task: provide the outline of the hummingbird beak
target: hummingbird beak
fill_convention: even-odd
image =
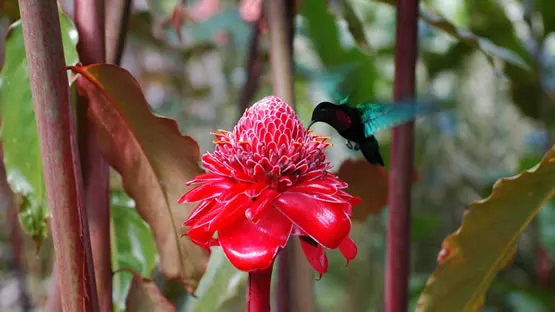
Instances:
[[[307,127],[307,130],[309,130],[313,124],[317,122],[316,120],[312,120]]]

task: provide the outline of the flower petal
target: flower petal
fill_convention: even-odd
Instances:
[[[313,241],[315,243],[310,243],[302,237],[300,237],[300,241],[302,249],[308,261],[313,268],[320,274],[320,278],[327,272],[328,266],[328,260],[325,252],[322,246]]]
[[[342,241],[349,233],[351,228],[351,224],[350,220],[344,211],[338,206],[317,199],[313,196],[307,196],[297,193],[284,192],[274,202],[274,206],[290,219],[290,220],[315,240],[327,248],[332,249],[337,248]]]
[[[209,225],[211,229],[217,229],[212,226],[213,220],[218,217],[222,213],[223,209],[223,205],[218,203],[216,203],[214,207],[210,210],[206,210],[206,213],[204,213],[196,218],[192,221],[185,224],[183,225],[187,226],[191,225],[192,226]]]
[[[204,200],[215,197],[219,196],[227,190],[231,188],[234,185],[227,180],[224,181],[207,183],[197,186],[189,191],[178,200],[179,204],[189,203]]]
[[[205,153],[202,157],[202,163],[205,168],[212,172],[213,172],[217,173],[221,175],[228,176],[231,174],[231,171],[223,165],[216,160],[214,156],[209,153]]]
[[[225,203],[221,212],[213,219],[212,224],[213,227],[220,231],[236,222],[239,222],[244,216],[245,211],[252,203],[249,197],[247,197],[244,193],[240,193]]]
[[[292,229],[292,223],[278,211],[272,207],[266,211],[264,215],[256,225],[246,219],[218,232],[218,240],[226,256],[229,260],[237,269],[248,272],[268,268],[272,263],[278,251],[286,245]]]
[[[357,253],[357,247],[355,243],[351,238],[347,236],[341,243],[339,246],[340,251],[347,261],[347,265],[348,265],[350,261],[356,257]]]
[[[288,192],[293,192],[313,194],[319,194],[332,195],[337,192],[337,188],[330,184],[321,183],[319,179],[318,181],[308,181],[304,183],[298,183],[288,189]]]
[[[268,189],[259,196],[253,200],[252,205],[245,212],[246,218],[255,223],[259,222],[260,217],[262,217],[267,208],[270,207],[270,203],[280,194],[278,192],[272,189]]]
[[[192,227],[187,231],[186,235],[196,244],[203,247],[210,247],[213,243],[215,240],[213,237],[215,231],[208,228],[210,227],[203,225],[200,226]]]
[[[212,210],[213,209],[217,202],[216,201],[212,199],[213,200],[207,200],[203,201],[199,204],[195,208],[184,222],[184,225],[187,226],[194,224],[199,218],[201,218]]]
[[[211,182],[220,181],[225,179],[227,178],[220,175],[212,173],[204,173],[198,175],[193,179],[192,180],[187,182],[186,185],[189,186],[193,184],[196,184],[206,182]]]

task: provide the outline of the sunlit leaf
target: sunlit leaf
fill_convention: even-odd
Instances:
[[[131,269],[139,274],[143,276],[149,277],[155,265],[156,255],[156,250],[149,226],[139,216],[135,208],[135,202],[124,193],[118,191],[111,194],[112,243],[112,254],[113,261],[112,266],[115,271],[124,268]],[[132,275],[124,272],[119,272],[113,275],[114,281],[113,294],[115,306],[123,312],[125,308],[125,302],[132,280]]]
[[[483,306],[485,294],[498,271],[506,267],[511,261],[516,251],[517,243],[521,233],[555,192],[555,145],[537,166],[514,177],[501,179],[494,185],[491,195],[486,199],[474,202],[464,215],[461,227],[445,239],[438,257],[438,267],[428,280],[427,285],[419,299],[417,311],[478,311]]]
[[[227,259],[221,248],[213,248],[206,272],[200,283],[196,294],[198,298],[190,298],[188,302],[186,311],[191,312],[216,311],[224,311],[225,303],[230,301],[236,297],[245,295],[239,291],[245,284],[247,279],[247,274],[236,269]]]
[[[126,311],[139,312],[149,312],[153,311],[170,312],[175,312],[176,310],[175,306],[166,298],[162,294],[157,286],[152,280],[143,277],[139,274],[131,270],[124,270],[124,272],[120,272],[117,274],[132,274],[132,281],[126,301]]]
[[[420,9],[420,18],[427,23],[443,31],[458,40],[462,41],[468,45],[478,49],[484,53],[491,61],[491,58],[496,58],[520,67],[527,70],[530,70],[530,66],[523,60],[519,54],[506,47],[500,46],[493,43],[488,39],[483,37],[478,36],[467,30],[461,29],[439,14],[424,9]],[[377,0],[377,1],[396,6],[396,0]]]
[[[197,142],[190,137],[181,135],[174,120],[156,116],[151,113],[138,82],[125,70],[118,66],[104,64],[71,68],[82,75],[77,79],[78,89],[87,95],[92,103],[89,113],[94,121],[100,148],[110,165],[121,174],[125,191],[135,200],[138,214],[150,225],[159,254],[162,272],[169,280],[178,280],[191,291],[195,290],[205,269],[208,253],[185,237],[180,237],[185,230],[182,225],[195,205],[178,205],[176,200],[190,188],[184,184],[203,171],[199,166],[200,154]]]
[[[0,74],[0,113],[2,117],[1,135],[4,148],[4,159],[9,183],[14,192],[23,195],[20,208],[20,218],[24,229],[39,245],[47,234],[46,220],[48,213],[46,203],[43,171],[29,79],[21,24],[18,20],[10,29],[6,41],[6,62]],[[60,19],[65,58],[66,64],[74,64],[78,59],[75,47],[78,39],[76,30],[70,19],[60,11]]]

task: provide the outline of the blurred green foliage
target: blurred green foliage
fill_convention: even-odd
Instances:
[[[534,166],[554,140],[555,110],[555,4],[550,0],[473,0],[457,1],[423,0],[419,30],[419,56],[416,74],[419,94],[430,94],[455,103],[455,114],[442,114],[416,123],[416,166],[420,176],[413,189],[411,312],[430,274],[436,268],[436,260],[443,238],[459,227],[464,209],[472,201],[486,196],[497,178],[512,175]],[[183,8],[193,11],[204,5],[218,5],[213,14],[200,21],[184,20],[176,27],[168,23],[176,4],[184,1],[171,0],[149,1],[134,4],[122,66],[137,78],[153,110],[178,121],[180,130],[196,138],[203,152],[213,150],[211,131],[218,128],[231,129],[240,114],[238,103],[247,77],[246,64],[253,26],[245,21],[237,1],[187,1]],[[329,1],[304,0],[296,19],[295,62],[311,68],[329,68],[364,60],[367,74],[361,82],[364,97],[392,98],[395,28],[394,1],[333,0]],[[5,161],[14,191],[29,190],[34,195],[23,198],[36,201],[34,210],[23,210],[22,221],[26,229],[34,228],[40,237],[44,237],[44,199],[42,174],[22,42],[20,27],[16,23],[7,38],[6,64],[0,76],[0,103]],[[321,311],[383,311],[386,209],[381,214],[354,225],[353,236],[359,247],[359,256],[346,268],[339,252],[329,252],[330,271],[316,284],[316,300]],[[515,264],[503,271],[494,281],[487,296],[484,311],[547,311],[554,308],[548,297],[555,285],[555,275],[550,265],[548,286],[538,284],[537,253],[544,248],[553,258],[553,204],[552,200],[541,210],[536,223],[523,233]],[[149,277],[157,263],[148,228],[134,213],[121,190],[113,185],[112,215],[114,268],[127,267]],[[222,255],[215,251],[198,291],[198,300],[189,296],[178,303],[178,311],[198,311],[219,306],[221,311],[241,311],[245,279],[230,268]],[[295,78],[296,108],[302,121],[306,123],[315,104],[326,98],[324,90],[299,75]],[[253,102],[272,92],[270,70],[267,61],[271,52],[266,33],[262,31],[258,54],[263,69]],[[327,127],[317,124],[313,130],[333,137],[329,157],[336,170],[344,159],[361,156],[344,146],[343,140]],[[129,273],[114,274],[114,300],[117,307],[122,308],[130,280]],[[75,61],[75,32],[67,19],[62,18],[68,64]],[[384,158],[389,163],[389,130],[378,134]],[[47,284],[37,281],[37,269],[31,266],[29,273],[33,291],[41,293]],[[68,12],[70,0],[59,1]]]

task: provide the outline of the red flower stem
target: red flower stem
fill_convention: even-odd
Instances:
[[[414,151],[413,122],[393,128],[391,159],[391,168],[388,199],[389,213],[387,232],[385,311],[395,312],[408,311],[408,285],[410,270],[410,236],[411,206],[411,185],[413,169],[413,155]],[[417,54],[417,39],[419,4],[418,0],[397,0],[397,19],[395,69],[395,80],[394,99],[398,100],[415,95],[415,70]]]
[[[50,221],[55,255],[56,270],[62,278],[58,278],[63,311],[97,311],[98,303],[94,274],[91,275],[92,265],[89,261],[90,242],[88,238],[88,229],[82,221],[84,206],[80,191],[80,177],[77,173],[79,160],[75,152],[75,133],[73,132],[70,107],[68,82],[65,66],[57,2],[53,0],[20,0],[19,3],[30,82],[36,118],[45,181],[47,202],[51,215]]]
[[[84,190],[85,202],[90,229],[90,236],[93,253],[94,271],[96,279],[101,311],[112,311],[112,277],[110,241],[110,211],[108,179],[109,167],[96,142],[94,125],[88,120],[87,112],[88,102],[86,98],[78,96],[77,112],[78,120],[79,146],[80,158],[82,166],[82,176],[84,184]],[[87,65],[105,62],[105,41],[104,0],[74,0],[74,20],[80,38],[77,48],[81,63]]]
[[[272,269],[272,265],[268,269],[250,272],[248,276],[247,295],[247,312],[270,312],[270,292]]]

